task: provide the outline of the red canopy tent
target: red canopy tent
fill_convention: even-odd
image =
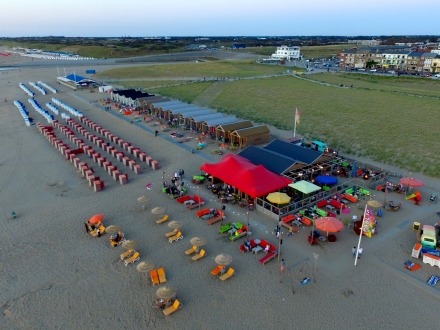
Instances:
[[[291,180],[276,174],[268,170],[261,165],[255,165],[243,157],[233,154],[227,154],[220,162],[213,164],[205,164],[200,167],[200,169],[213,176],[232,186],[254,198],[266,195],[284,187],[291,183]]]

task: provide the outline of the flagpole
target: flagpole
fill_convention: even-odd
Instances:
[[[367,207],[367,205],[365,205],[365,207],[363,217],[361,229],[360,233],[359,238],[358,244],[356,252],[355,261],[354,265],[356,266],[357,264],[359,249],[360,246],[363,233],[363,229],[365,218]]]
[[[294,138],[296,135],[296,130],[297,120],[296,115],[295,113],[294,127]]]

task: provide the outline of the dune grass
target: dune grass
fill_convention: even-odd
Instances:
[[[118,68],[101,72],[97,74],[97,78],[108,78],[112,79],[129,78],[208,78],[224,77],[239,78],[261,76],[278,74],[285,71],[285,67],[260,65],[252,61],[217,61],[213,62],[190,63],[144,66],[128,67]]]
[[[433,97],[440,97],[440,81],[426,78],[385,76],[366,74],[344,73],[317,73],[306,76],[308,78],[317,81],[338,85],[342,84],[346,86],[350,86],[352,85],[356,88],[361,88],[382,91],[401,93]]]
[[[328,58],[334,56],[335,56],[341,51],[346,48],[350,48],[350,45],[344,44],[335,44],[335,45],[313,46],[301,46],[300,50],[302,55],[303,54],[305,59],[314,58]]]
[[[179,86],[174,86],[159,88],[157,90],[160,95],[178,99],[184,102],[190,103],[207,88],[213,83],[211,82],[201,82],[197,83],[191,83],[183,84]]]
[[[440,177],[440,155],[437,151],[440,147],[437,131],[440,121],[440,114],[437,100],[383,92],[375,90],[355,89],[344,89],[322,85],[288,76],[263,79],[241,80],[228,83],[210,106],[224,112],[261,123],[271,124],[279,128],[293,130],[295,107],[301,111],[301,122],[297,127],[298,133],[308,138],[326,141],[331,147],[340,149],[346,152],[397,166],[408,170],[421,172],[434,177]],[[157,89],[161,94],[164,89],[168,96],[180,98],[179,95],[185,95],[185,87],[191,92],[191,96],[185,100],[194,99],[196,84]],[[204,90],[206,85],[201,85],[200,90]]]
[[[151,81],[135,80],[129,80],[123,81],[125,80],[111,81],[111,80],[106,82],[111,85],[113,84],[120,85],[121,85],[125,88],[130,89],[132,88],[137,89],[139,88],[148,90],[149,89],[154,89],[154,88],[170,86],[183,84],[189,82],[186,80],[155,80]]]

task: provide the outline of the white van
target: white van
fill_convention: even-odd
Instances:
[[[439,78],[440,78],[440,74],[435,74],[434,77]]]

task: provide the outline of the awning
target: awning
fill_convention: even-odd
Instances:
[[[317,191],[321,189],[319,186],[314,185],[314,184],[304,180],[302,180],[292,184],[289,184],[289,187],[293,187],[292,188],[301,192],[305,194],[309,194],[313,192]]]

